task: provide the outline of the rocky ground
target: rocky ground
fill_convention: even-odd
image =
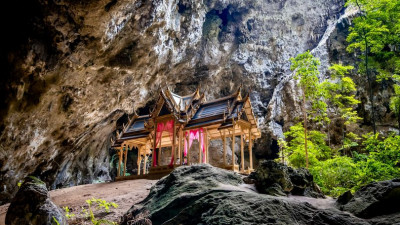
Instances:
[[[188,167],[181,167],[157,182],[152,188],[148,196],[141,202],[133,206],[124,216],[121,224],[247,224],[329,224],[346,225],[375,224],[386,225],[400,223],[399,213],[391,214],[393,211],[384,212],[380,218],[373,218],[365,219],[357,217],[346,211],[341,211],[333,199],[325,199],[300,196],[277,196],[262,194],[256,191],[254,187],[260,188],[260,185],[255,186],[243,183],[243,177],[230,171],[220,169],[207,165],[196,165]],[[359,192],[378,192],[379,195],[357,193],[346,205],[356,201],[360,204],[370,202],[372,206],[378,204],[382,209],[381,214],[386,209],[381,200],[385,200],[388,208],[397,202],[399,183],[395,180],[388,181],[391,185],[377,183]],[[288,186],[297,186],[289,175],[285,182]],[[284,176],[277,176],[275,186],[279,186]],[[302,186],[303,191],[308,189],[311,185]],[[287,188],[288,193],[294,188]],[[302,195],[308,195],[306,190]],[[275,185],[271,181],[270,186]],[[366,196],[362,199],[358,196]],[[266,189],[261,185],[262,190]],[[371,198],[376,200],[371,202]],[[377,196],[385,196],[381,198]]]
[[[101,198],[107,201],[111,201],[116,203],[120,206],[116,209],[113,209],[109,215],[100,215],[97,217],[114,221],[118,221],[121,216],[134,204],[144,199],[148,195],[150,188],[156,181],[139,179],[140,180],[133,180],[109,183],[104,183],[84,185],[50,191],[51,200],[59,207],[63,207],[67,206],[73,209],[75,212],[83,206],[86,206],[85,200],[93,198]],[[5,215],[10,204],[0,206],[0,225],[5,225]]]
[[[71,212],[76,214],[85,205],[85,199],[98,198],[117,203],[119,208],[108,213],[95,211],[95,217],[119,222],[119,224],[250,224],[304,224],[323,225],[327,224],[336,225],[400,225],[400,216],[398,203],[400,199],[400,179],[396,179],[372,183],[363,187],[353,195],[349,192],[344,194],[337,200],[322,195],[312,177],[305,169],[296,170],[278,163],[269,161],[260,163],[260,169],[248,176],[244,176],[233,172],[213,167],[207,164],[179,167],[170,174],[157,181],[139,180],[84,185],[48,192],[44,183],[35,178],[27,177],[9,206],[5,205],[0,207],[1,217],[0,223],[4,224],[4,213],[8,210],[5,221],[6,225],[34,224],[51,224],[53,216],[61,221],[65,220],[62,211],[59,207],[67,206],[71,208]],[[69,224],[89,224],[86,220],[79,218],[72,220],[68,220]]]

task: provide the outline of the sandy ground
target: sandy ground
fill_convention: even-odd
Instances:
[[[100,198],[110,202],[115,202],[120,206],[116,209],[112,209],[110,213],[106,215],[104,214],[98,214],[95,216],[113,221],[118,222],[120,217],[136,203],[144,199],[148,194],[151,186],[157,182],[156,180],[149,180],[139,179],[137,180],[132,180],[109,183],[105,183],[84,185],[50,191],[50,195],[53,202],[57,205],[61,207],[67,206],[72,209],[74,213],[81,210],[81,207],[86,205],[86,200],[93,198]],[[5,217],[9,204],[0,206],[0,225],[4,225]],[[85,224],[84,222],[79,224]]]

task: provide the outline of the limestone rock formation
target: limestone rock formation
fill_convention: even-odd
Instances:
[[[90,183],[99,180],[110,180],[110,139],[135,110],[146,114],[161,85],[167,85],[180,94],[192,93],[199,84],[211,99],[231,94],[240,83],[252,90],[251,97],[260,126],[263,130],[263,138],[254,145],[255,160],[273,157],[277,150],[277,139],[293,122],[300,112],[296,97],[299,93],[290,75],[289,58],[309,49],[322,59],[322,67],[326,69],[331,59],[338,61],[338,52],[343,51],[343,35],[349,22],[342,16],[344,12],[344,0],[167,0],[163,1],[121,0],[89,0],[83,1],[47,0],[8,1],[0,20],[7,33],[1,47],[0,57],[4,75],[0,79],[0,170],[0,204],[9,201],[17,191],[16,184],[28,174],[38,174],[52,188]],[[390,113],[384,103],[380,115],[385,118],[390,118]],[[378,97],[388,100],[386,92]]]
[[[142,222],[157,224],[333,224],[360,225],[369,223],[335,209],[319,209],[308,203],[301,202],[285,197],[276,197],[257,193],[243,183],[239,175],[232,172],[206,165],[197,165],[177,168],[174,172],[160,180],[153,186],[148,197],[138,204],[133,206],[124,216],[121,224],[128,224]]]
[[[67,224],[67,221],[63,214],[62,210],[55,205],[51,200],[47,189],[45,184],[37,178],[33,177],[27,177],[21,186],[16,195],[13,199],[8,209],[6,216],[5,225],[49,225],[56,224],[55,219],[61,224]]]
[[[340,204],[339,208],[343,210],[348,211],[359,217],[366,218],[370,218],[389,214],[396,213],[400,216],[400,179],[395,179],[386,181],[372,183],[363,187],[354,194],[353,198],[345,204]],[[396,221],[400,224],[400,219]]]
[[[273,195],[284,195],[283,193],[317,198],[323,198],[324,196],[317,186],[313,180],[313,176],[305,168],[294,169],[283,164],[279,163],[269,160],[260,162],[258,169],[249,176],[249,178],[254,180],[256,186],[258,191],[262,193]]]

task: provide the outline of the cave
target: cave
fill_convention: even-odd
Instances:
[[[225,8],[221,9],[213,9],[206,14],[206,18],[203,27],[203,37],[208,38],[217,38],[219,42],[232,41],[228,38],[231,36],[238,41],[242,40],[241,37],[243,36],[240,30],[236,25],[241,23],[242,17],[244,14],[249,13],[245,10],[239,12],[233,5],[229,5]]]

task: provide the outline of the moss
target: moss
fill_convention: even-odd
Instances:
[[[209,14],[211,13],[207,14],[206,19],[203,25],[203,38],[207,39],[211,39],[218,38],[218,36],[221,30],[220,27],[222,23],[222,19],[216,15],[214,14]]]
[[[45,185],[45,183],[43,181],[36,177],[32,176],[28,176],[28,178],[30,178],[32,180],[34,184],[39,185]]]

